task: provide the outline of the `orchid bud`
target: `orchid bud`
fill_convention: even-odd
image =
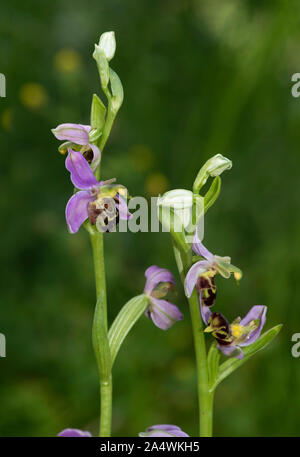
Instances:
[[[162,224],[166,229],[170,230],[172,229],[176,232],[181,232],[183,228],[187,227],[191,221],[193,202],[193,194],[191,191],[183,189],[175,189],[177,190],[168,191],[162,196],[158,198],[157,203],[159,211],[159,216]]]
[[[206,182],[209,177],[215,177],[221,175],[226,169],[231,169],[232,165],[232,161],[225,157],[220,154],[217,154],[208,160],[203,166],[200,170],[194,182],[193,189],[195,193],[199,193],[200,190]]]
[[[100,49],[104,52],[106,59],[109,61],[113,58],[115,53],[116,47],[115,33],[112,30],[111,32],[107,32],[103,33],[100,37],[99,44]]]
[[[193,234],[195,230],[195,226],[197,226],[200,233],[203,233],[204,227],[203,221],[204,207],[204,201],[203,197],[194,194],[191,191],[183,189],[176,189],[166,193],[157,199],[158,210],[158,214],[160,221],[163,226],[164,230],[170,232],[176,243],[180,245],[184,250],[188,249],[188,244],[192,242],[193,238]]]

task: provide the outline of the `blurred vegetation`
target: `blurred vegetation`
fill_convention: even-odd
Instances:
[[[98,417],[98,381],[90,334],[95,296],[89,239],[84,230],[74,237],[67,233],[64,217],[65,204],[73,190],[62,158],[57,151],[58,143],[49,130],[62,122],[88,123],[92,92],[100,92],[97,71],[92,57],[93,45],[103,31],[116,30],[117,53],[112,63],[124,85],[125,99],[104,154],[103,162],[104,178],[116,177],[135,195],[153,196],[174,187],[191,188],[194,177],[205,160],[218,152],[233,159],[233,169],[224,175],[221,197],[206,218],[206,246],[220,255],[231,255],[234,263],[243,269],[244,277],[238,288],[233,281],[218,280],[217,308],[231,318],[244,314],[252,304],[269,305],[267,328],[283,321],[284,328],[274,343],[231,376],[218,388],[215,403],[215,433],[219,436],[293,436],[299,434],[300,382],[300,361],[291,357],[291,334],[300,331],[299,294],[300,242],[299,183],[300,101],[291,97],[291,74],[300,71],[299,2],[279,0],[222,0],[154,0],[147,2],[56,0],[49,2],[12,0],[1,5],[0,71],[7,76],[7,97],[0,100],[0,129],[1,159],[0,201],[2,218],[1,243],[1,285],[0,331],[7,336],[7,358],[0,360],[0,436],[53,436],[66,427],[85,428],[96,433]],[[120,353],[114,371],[114,435],[135,435],[154,423],[176,423],[192,436],[197,432],[194,356],[188,311],[183,292],[179,289],[176,301],[186,318],[165,334],[144,317],[131,333]],[[169,236],[164,233],[123,234],[106,236],[106,253],[110,320],[129,298],[141,292],[144,286],[144,270],[153,263],[176,271]]]

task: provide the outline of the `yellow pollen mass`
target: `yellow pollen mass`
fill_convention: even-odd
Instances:
[[[243,334],[244,330],[244,327],[239,324],[233,324],[231,327],[231,331],[232,335],[236,338],[240,338]]]
[[[242,273],[240,272],[234,272],[234,276],[237,282],[238,281],[242,278]]]

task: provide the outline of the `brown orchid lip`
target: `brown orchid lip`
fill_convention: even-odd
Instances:
[[[85,159],[86,159],[89,164],[91,164],[94,157],[94,154],[91,148],[90,148],[85,151],[84,151],[83,155]]]
[[[89,203],[88,208],[89,218],[92,225],[97,225],[97,228],[101,228],[101,232],[110,232],[115,231],[115,228],[119,221],[119,211],[115,204],[118,203],[118,199],[113,198],[109,197],[104,197],[100,199]]]
[[[210,289],[215,286],[214,277],[207,277],[203,275],[200,275],[197,281],[197,282],[196,286],[198,291],[202,289]]]
[[[216,298],[217,293],[215,288],[215,291],[212,290],[212,289],[206,289],[201,291],[201,298],[204,306],[211,307],[214,305]]]

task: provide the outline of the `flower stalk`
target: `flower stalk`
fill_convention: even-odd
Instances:
[[[104,257],[103,233],[90,231],[90,236],[93,254],[95,277],[97,299],[97,303],[95,309],[92,334],[93,338],[93,344],[97,360],[100,379],[100,428],[99,435],[103,437],[109,437],[111,433],[112,401],[112,379],[110,353],[108,339],[107,307],[106,290],[106,283]]]
[[[196,358],[197,374],[198,401],[199,403],[199,431],[200,437],[212,437],[213,427],[212,421],[213,417],[213,393],[209,393],[209,384],[206,345],[205,338],[199,305],[199,299],[196,291],[195,290],[189,300],[190,311],[191,317]]]
[[[207,357],[205,338],[202,320],[200,311],[198,295],[195,289],[192,294],[188,299],[192,324],[193,335],[196,359],[197,382],[199,417],[199,433],[200,437],[211,437],[213,429],[213,399],[214,393],[209,391],[209,383]],[[174,252],[177,265],[183,286],[184,286],[185,277],[192,264],[192,252],[187,253],[180,250],[174,243]]]

